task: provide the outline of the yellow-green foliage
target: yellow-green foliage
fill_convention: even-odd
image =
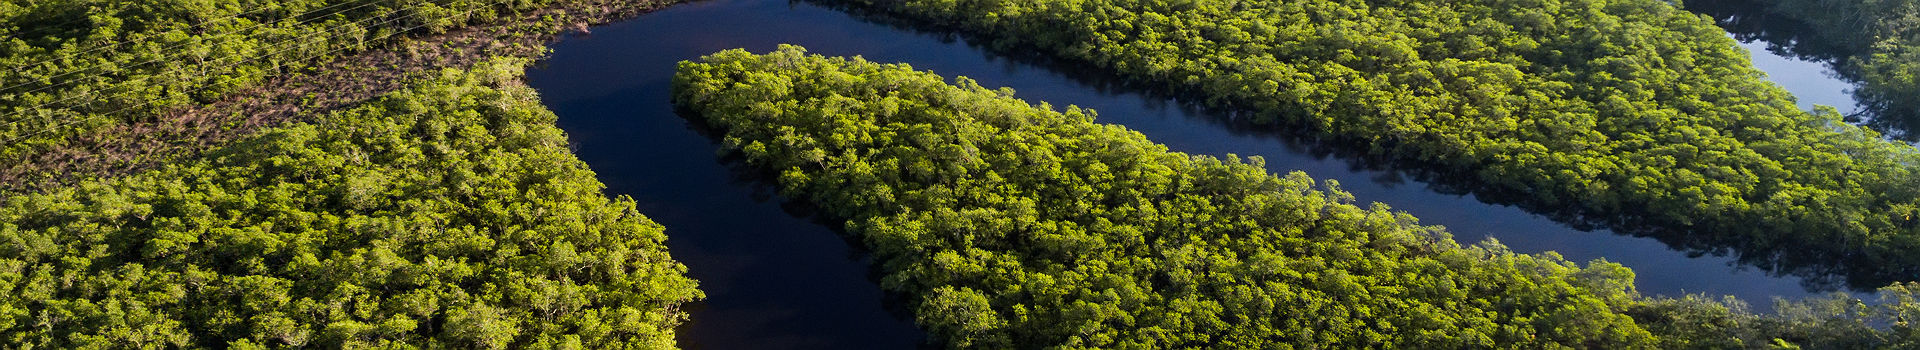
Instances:
[[[750,166],[775,175],[784,195],[819,206],[867,245],[877,257],[883,288],[906,294],[916,321],[939,342],[954,348],[1421,348],[1690,348],[1711,349],[1784,347],[1905,349],[1920,345],[1920,283],[1897,284],[1882,289],[1879,303],[1864,303],[1847,294],[1778,303],[1779,314],[1753,314],[1738,300],[1691,296],[1675,299],[1638,297],[1628,268],[1598,260],[1582,268],[1553,254],[1514,254],[1494,241],[1462,248],[1443,231],[1379,204],[1360,208],[1331,181],[1319,186],[1304,174],[1269,175],[1256,157],[1245,162],[1176,153],[1120,126],[1095,124],[1092,110],[1029,105],[1005,90],[989,90],[961,77],[950,85],[940,77],[911,67],[815,56],[790,46],[764,56],[729,50],[681,66],[675,81],[675,100],[721,132],[722,143]]]
[[[1789,94],[1763,79],[1729,38],[1706,19],[1659,0],[1491,0],[1487,1],[1231,0],[848,0],[838,1],[976,35],[1001,48],[1028,48],[1242,112],[1253,122],[1287,126],[1370,155],[1398,160],[1487,197],[1520,203],[1537,210],[1579,215],[1629,231],[1648,230],[1678,247],[1703,251],[1734,251],[1748,263],[1791,273],[1844,274],[1866,288],[1920,278],[1920,219],[1897,213],[1920,203],[1920,151],[1841,122],[1839,114],[1798,110]]]
[[[0,68],[0,121],[0,160],[9,160],[30,148],[59,144],[70,135],[108,125],[150,117],[157,111],[206,101],[260,84],[269,75],[292,73],[355,50],[364,49],[400,34],[438,32],[548,5],[554,0],[288,0],[130,1],[54,0],[0,2]]]
[[[1496,243],[1461,248],[1442,231],[1380,205],[1359,207],[1333,183],[1318,185],[1304,174],[1269,175],[1256,157],[1246,162],[1172,152],[1121,126],[1094,124],[1092,111],[1035,106],[1011,97],[1012,91],[985,89],[962,77],[952,86],[938,76],[908,67],[805,55],[801,48],[788,47],[764,56],[729,50],[681,66],[676,79],[675,100],[723,132],[723,143],[753,167],[777,174],[783,194],[815,204],[839,219],[876,254],[885,289],[908,294],[919,325],[953,348],[1453,348],[1650,347],[1656,339],[1620,311],[1634,304],[1631,271],[1616,264],[1596,261],[1583,269],[1554,255],[1516,255]]]
[[[468,72],[450,72],[350,110],[329,114],[314,124],[291,126],[246,139],[201,159],[119,179],[90,181],[76,187],[12,197],[0,202],[0,343],[27,348],[327,347],[392,346],[404,348],[672,348],[673,327],[686,317],[677,307],[702,295],[664,248],[662,228],[635,211],[631,199],[608,199],[591,171],[567,151],[565,137],[530,89],[516,85],[519,63],[495,60]]]

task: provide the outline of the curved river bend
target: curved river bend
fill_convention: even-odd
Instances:
[[[1446,225],[1460,242],[1471,243],[1493,236],[1519,252],[1556,251],[1577,263],[1600,258],[1634,267],[1642,293],[1674,296],[1687,293],[1732,294],[1762,306],[1774,296],[1797,297],[1810,294],[1796,278],[1771,276],[1723,257],[1691,257],[1652,239],[1624,236],[1603,230],[1582,231],[1514,207],[1483,203],[1470,195],[1443,194],[1394,172],[1359,169],[1347,160],[1317,155],[1268,133],[1237,130],[1164,98],[1087,82],[1065,73],[1002,57],[945,36],[921,33],[866,21],[816,5],[773,0],[714,0],[680,5],[624,22],[592,29],[594,34],[570,38],[554,45],[552,56],[527,75],[577,146],[576,153],[597,172],[611,194],[632,196],[647,215],[668,228],[670,250],[700,282],[709,299],[690,308],[692,320],[680,330],[681,346],[694,349],[896,349],[917,347],[923,337],[904,314],[888,309],[860,254],[833,231],[783,206],[770,187],[746,178],[713,156],[718,146],[676,114],[668,100],[674,64],[724,49],[744,48],[761,54],[783,43],[801,44],[817,55],[860,55],[877,62],[903,62],[950,77],[967,76],[989,87],[1013,87],[1022,99],[1097,109],[1100,122],[1122,124],[1183,153],[1266,157],[1270,172],[1304,171],[1316,178],[1336,180],[1362,202],[1383,202],[1421,218],[1425,224]],[[1829,84],[1805,82],[1821,65],[1771,56],[1749,44],[1762,68],[1796,81],[1781,81],[1802,96],[1836,96]],[[1850,101],[1817,98],[1806,102],[1847,105]]]

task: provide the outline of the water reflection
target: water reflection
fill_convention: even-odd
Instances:
[[[1755,65],[1802,99],[1803,105],[1810,100],[1816,103],[1836,107],[1853,122],[1910,142],[1920,141],[1920,110],[1897,107],[1901,101],[1892,101],[1863,94],[1858,87],[1862,80],[1856,69],[1849,69],[1852,58],[1869,54],[1869,46],[1844,38],[1829,37],[1811,25],[1791,16],[1782,15],[1765,4],[1751,0],[1691,0],[1684,3],[1687,10],[1707,15],[1755,54]]]
[[[1472,242],[1493,236],[1522,253],[1555,251],[1577,262],[1603,258],[1635,268],[1642,293],[1673,296],[1685,293],[1731,294],[1750,300],[1808,295],[1799,278],[1773,276],[1727,257],[1669,249],[1669,243],[1572,225],[1516,207],[1483,203],[1509,201],[1472,194],[1472,187],[1342,151],[1348,149],[1271,128],[1242,125],[1231,112],[1204,110],[1187,101],[1150,94],[1100,73],[969,45],[956,37],[865,20],[820,6],[776,0],[714,0],[675,6],[637,19],[594,29],[591,36],[572,38],[553,45],[554,54],[527,76],[575,143],[578,156],[591,165],[612,194],[632,196],[647,215],[668,228],[670,250],[701,283],[709,298],[691,308],[692,319],[680,332],[681,345],[691,348],[852,349],[909,348],[921,343],[922,334],[887,303],[857,251],[828,226],[811,221],[804,207],[787,206],[762,183],[713,156],[718,146],[668,106],[668,91],[675,63],[733,47],[764,53],[783,43],[800,44],[822,55],[861,56],[880,62],[903,62],[947,76],[968,76],[989,87],[1013,87],[1022,99],[1093,108],[1101,112],[1098,122],[1124,125],[1176,150],[1193,154],[1263,156],[1272,172],[1304,171],[1319,179],[1336,180],[1363,202],[1384,202],[1422,218],[1425,223],[1448,226],[1459,241]]]

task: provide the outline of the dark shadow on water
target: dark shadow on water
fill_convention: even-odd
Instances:
[[[778,171],[750,166],[740,154],[731,152],[716,156],[718,162],[727,168],[729,184],[751,190],[750,198],[757,203],[777,203],[782,212],[789,216],[830,230],[849,248],[843,258],[866,266],[866,280],[874,285],[879,285],[885,273],[862,238],[850,233],[846,228],[846,219],[831,215],[812,202],[785,197],[778,193],[777,185]],[[910,308],[911,295],[892,291],[882,291],[881,308],[894,319],[907,322],[914,320]],[[698,116],[698,112],[676,106],[674,113],[686,121],[689,129],[714,141],[713,146],[717,149],[721,148],[719,141],[724,134]],[[930,350],[940,348],[931,342],[921,342],[916,348]]]
[[[1848,38],[1832,37],[1800,19],[1785,15],[1764,4],[1749,0],[1690,0],[1684,2],[1686,10],[1710,16],[1718,26],[1732,34],[1735,39],[1744,42],[1763,42],[1770,54],[1806,61],[1818,62],[1827,66],[1834,77],[1856,87],[1845,92],[1853,98],[1852,106],[1838,106],[1844,111],[1857,107],[1846,113],[1848,122],[1868,127],[1894,138],[1910,142],[1920,141],[1920,110],[1914,110],[1910,100],[1904,101],[1875,97],[1858,89],[1863,80],[1858,69],[1854,69],[1852,58],[1871,54],[1869,44],[1854,42]],[[1837,35],[1848,35],[1853,33],[1837,33]]]

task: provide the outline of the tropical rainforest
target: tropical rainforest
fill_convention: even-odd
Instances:
[[[0,204],[0,335],[0,342],[24,348],[341,347],[543,348],[672,348],[674,329],[686,316],[678,307],[703,295],[664,249],[663,228],[635,211],[632,200],[606,198],[592,172],[566,149],[566,138],[530,89],[516,84],[524,62],[502,59],[464,71],[453,70],[352,109],[327,114],[315,122],[277,129],[240,141],[203,158],[128,177],[89,181],[76,186],[5,198]]]
[[[186,144],[217,145],[300,116],[274,116],[331,110],[398,88],[399,73],[437,70],[430,66],[465,67],[507,46],[529,46],[515,57],[534,57],[546,41],[521,39],[546,37],[555,25],[520,20],[531,15],[556,23],[564,19],[592,16],[612,6],[601,0],[299,0],[127,1],[57,0],[0,2],[0,71],[0,183],[0,191],[31,189],[43,184],[65,184],[66,175],[98,175],[97,168],[144,169],[146,163],[175,154],[193,154],[206,147],[177,147]],[[438,36],[478,25],[509,26],[513,28],[466,39],[473,42],[433,42],[429,45],[405,45],[413,40]],[[370,81],[347,79],[311,82],[321,86],[302,86],[287,79],[303,75],[326,75],[326,70],[356,72],[341,75]],[[73,158],[117,158],[140,159],[103,161],[71,168],[62,166]],[[647,8],[671,1],[618,1],[621,8]],[[123,147],[171,148],[137,154],[115,151]],[[399,52],[406,59],[376,59],[384,52]],[[333,106],[316,102],[351,95]],[[186,134],[172,139],[154,136],[171,132]]]
[[[530,88],[519,85],[524,58],[479,59],[486,54],[456,52],[479,63],[431,59],[455,67],[408,73],[403,65],[360,67],[354,75],[376,77],[412,74],[425,77],[385,93],[371,83],[323,88],[357,93],[342,108],[305,111],[264,98],[260,85],[280,77],[324,74],[334,60],[374,63],[356,52],[421,47],[389,44],[413,34],[431,35],[516,14],[551,12],[567,1],[48,1],[0,3],[0,27],[7,31],[0,63],[0,169],[37,169],[35,153],[62,146],[93,130],[131,123],[178,124],[187,121],[174,111],[196,108],[238,114],[272,108],[302,115],[295,121],[231,140],[169,140],[217,146],[166,160],[144,159],[146,171],[83,169],[76,173],[48,171],[0,187],[0,344],[22,348],[620,348],[655,349],[675,347],[674,329],[688,318],[681,306],[704,295],[665,250],[664,228],[638,213],[631,199],[607,197],[591,171],[570,153],[565,136]],[[265,107],[227,109],[205,107],[236,95]],[[551,23],[517,23],[520,35],[550,35]],[[517,42],[496,36],[493,47]],[[463,43],[438,43],[460,52]]]
[[[1810,60],[1830,62],[1842,77],[1859,83],[1853,93],[1863,109],[1851,117],[1862,123],[1885,131],[1905,141],[1920,141],[1920,0],[1699,0],[1685,2],[1686,8],[1713,16],[1732,33],[1743,39],[1768,41],[1771,50]]]
[[[1799,110],[1791,95],[1763,78],[1740,48],[1708,19],[1659,0],[1514,0],[1446,2],[1154,0],[1102,1],[1066,0],[1038,1],[910,0],[902,1],[838,1],[846,6],[969,34],[992,47],[1031,50],[1068,62],[1096,67],[1148,88],[1180,95],[1231,112],[1236,120],[1291,130],[1368,155],[1431,170],[1431,177],[1481,195],[1555,215],[1577,217],[1625,232],[1656,236],[1677,247],[1707,253],[1733,252],[1750,265],[1803,275],[1845,274],[1855,287],[1867,288],[1920,277],[1920,154],[1911,145],[1884,140],[1878,132],[1849,125],[1833,109]]]
[[[1638,296],[1630,269],[1600,259],[1581,266],[1552,254],[1516,254],[1494,241],[1462,247],[1444,231],[1381,204],[1360,207],[1333,182],[1319,183],[1304,174],[1269,175],[1260,158],[1218,158],[1177,153],[1121,126],[1096,124],[1094,111],[1023,102],[1007,89],[987,89],[968,79],[947,80],[909,66],[809,55],[799,47],[787,46],[763,56],[732,49],[679,66],[673,99],[715,130],[728,154],[774,179],[783,195],[817,206],[873,251],[885,289],[908,295],[915,321],[938,341],[951,348],[1703,348],[1791,346],[1916,346],[1907,317],[1920,316],[1919,285],[1899,283],[1884,290],[1885,302],[1867,305],[1843,296],[1782,305],[1788,316],[1762,317],[1749,314],[1739,302],[1703,298],[1651,299]]]
[[[5,159],[27,147],[44,147],[74,132],[148,116],[165,109],[202,102],[258,84],[269,75],[297,71],[352,50],[366,49],[396,35],[416,30],[437,32],[508,11],[534,8],[546,2],[469,0],[419,1],[338,0],[224,1],[60,1],[6,2],[0,9],[8,40],[0,44],[0,63],[13,69],[0,71],[0,114],[0,140],[6,140],[0,159]]]
[[[1870,119],[1796,107],[1792,96],[1767,81],[1711,19],[1662,0],[1308,1],[1147,0],[840,0],[843,8],[1093,71],[1208,107],[1230,120],[1418,170],[1424,181],[1465,189],[1488,200],[1660,240],[1693,254],[1734,254],[1746,265],[1807,277],[1835,276],[1876,293],[1779,300],[1764,314],[1731,297],[1641,295],[1630,268],[1604,260],[1572,262],[1555,253],[1521,254],[1493,239],[1461,245],[1449,231],[1379,203],[1361,204],[1335,181],[1269,173],[1263,158],[1180,154],[1124,127],[1096,123],[1096,111],[1018,100],[1012,90],[863,59],[823,57],[789,45],[762,56],[735,49],[679,64],[670,102],[717,141],[726,161],[757,173],[786,199],[811,208],[871,254],[875,280],[936,345],[952,348],[1918,348],[1920,340],[1920,151],[1885,136],[1914,138],[1901,113],[1920,114],[1920,25],[1914,0],[1751,0],[1759,11],[1799,23],[1816,43],[1785,49],[1834,61],[1875,115]],[[609,195],[521,74],[560,30],[586,30],[573,16],[609,19],[678,0],[50,0],[0,1],[0,196],[0,344],[22,348],[668,348],[703,291],[666,249],[666,232],[628,196]],[[115,139],[169,127],[208,129],[136,142]],[[329,76],[313,86],[285,84],[292,76]],[[130,156],[123,162],[82,162],[65,158]]]

